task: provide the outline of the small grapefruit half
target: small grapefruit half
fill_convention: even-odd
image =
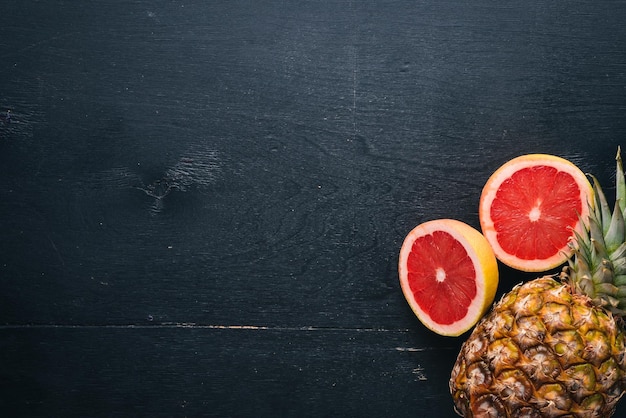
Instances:
[[[496,258],[485,237],[477,230],[463,222],[451,219],[438,219],[423,223],[414,228],[406,237],[401,248],[399,258],[399,277],[402,290],[408,303],[420,321],[429,329],[439,334],[449,336],[458,336],[472,328],[488,309],[494,299],[498,284],[498,268]]]
[[[482,232],[491,245],[497,258],[506,265],[522,271],[541,272],[552,269],[564,263],[573,251],[567,246],[575,231],[581,232],[589,214],[589,204],[593,202],[593,190],[585,174],[572,162],[557,156],[542,154],[528,154],[510,160],[494,172],[485,185],[480,198],[479,215]]]

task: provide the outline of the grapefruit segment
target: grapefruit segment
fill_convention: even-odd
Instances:
[[[407,235],[400,250],[399,263],[399,277],[402,290],[408,303],[418,318],[426,327],[439,334],[449,336],[458,336],[470,329],[482,317],[493,301],[498,286],[498,271],[496,258],[489,244],[479,231],[464,223],[453,219],[438,219],[418,225]]]
[[[587,219],[589,213],[588,202],[592,202],[593,196],[591,185],[583,172],[571,162],[557,156],[542,154],[528,154],[510,160],[493,173],[485,185],[480,198],[479,213],[482,232],[492,247],[497,258],[505,264],[522,271],[537,272],[547,271],[564,263],[571,254],[568,242],[574,237],[574,231],[582,232],[582,221]]]

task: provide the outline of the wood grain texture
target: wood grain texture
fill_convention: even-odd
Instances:
[[[0,17],[0,308],[4,394],[0,406],[24,416],[123,416],[454,416],[446,383],[461,340],[436,337],[417,321],[404,301],[397,279],[397,254],[405,234],[419,222],[449,216],[478,227],[477,204],[481,188],[491,172],[508,159],[528,151],[562,155],[610,185],[615,150],[626,135],[626,57],[623,1],[562,3],[534,1],[514,6],[491,1],[366,1],[318,0],[292,2],[112,1],[26,2],[4,5]],[[500,294],[530,276],[503,267]]]
[[[2,386],[3,396],[0,406],[13,410],[16,416],[49,417],[51,411],[67,411],[76,416],[108,417],[113,416],[294,416],[416,416],[416,408],[401,407],[389,395],[395,392],[407,401],[418,399],[422,409],[435,411],[448,401],[447,379],[432,366],[441,356],[457,350],[414,348],[415,339],[411,331],[317,329],[174,327],[154,326],[150,327],[54,327],[3,330],[1,346],[12,366],[4,376]],[[454,416],[444,411],[442,417]]]

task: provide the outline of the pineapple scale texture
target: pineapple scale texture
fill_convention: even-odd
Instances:
[[[604,418],[612,416],[616,404],[626,389],[626,339],[621,326],[609,311],[593,306],[589,297],[572,293],[568,284],[555,280],[552,275],[543,277],[517,286],[497,303],[489,314],[481,320],[463,346],[452,371],[450,387],[457,413],[467,418],[500,417],[530,418],[540,417]]]

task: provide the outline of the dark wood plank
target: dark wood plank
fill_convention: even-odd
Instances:
[[[12,7],[3,19],[3,102],[0,106],[11,110],[13,123],[3,126],[2,226],[7,238],[2,244],[6,323],[142,323],[149,315],[162,321],[297,325],[304,316],[325,327],[339,321],[350,326],[408,326],[399,316],[395,258],[404,234],[418,222],[437,217],[455,217],[477,226],[476,202],[487,175],[507,158],[525,152],[551,152],[568,157],[605,179],[610,175],[609,161],[624,132],[622,91],[624,54],[615,49],[624,31],[615,11],[589,4],[573,13],[554,6],[529,13],[507,7],[469,6],[453,3],[407,5],[399,1],[374,5],[314,1],[296,5],[257,7],[171,3],[65,7],[53,4]],[[174,173],[185,188],[157,200],[141,190]]]
[[[405,417],[423,416],[420,411],[437,411],[439,417],[455,417],[447,390],[447,376],[441,375],[436,365],[439,357],[456,351],[454,347],[430,349],[420,347],[414,333],[409,331],[319,329],[182,327],[47,327],[4,329],[0,331],[0,348],[4,354],[0,363],[3,373],[0,409],[14,411],[13,416],[43,417],[58,416],[110,417],[115,416],[157,417],[234,416],[328,417],[335,416],[384,416]]]

